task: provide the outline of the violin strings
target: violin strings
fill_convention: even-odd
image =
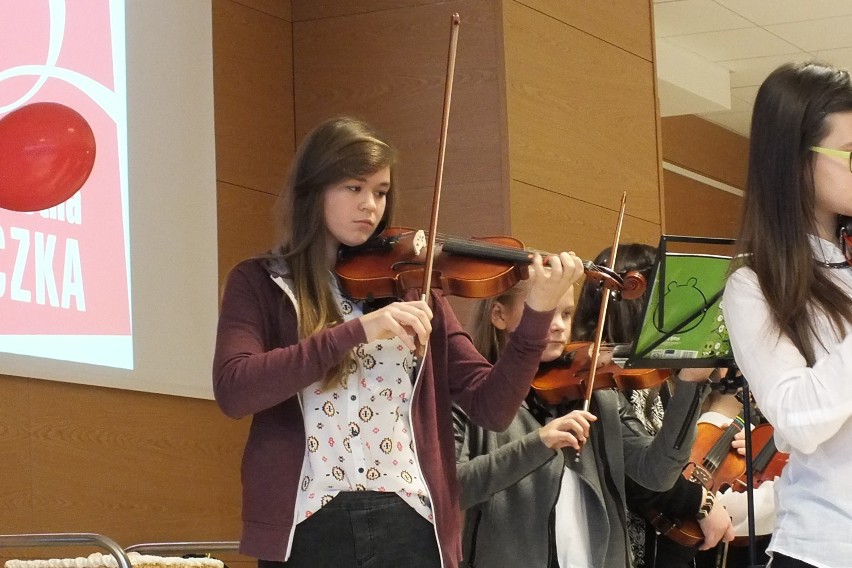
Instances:
[[[447,235],[440,232],[436,234],[436,241],[443,243],[454,243],[465,247],[472,252],[478,252],[484,254],[488,252],[500,251],[514,258],[511,260],[520,260],[520,254],[537,253],[543,256],[554,256],[553,253],[536,249],[526,248],[519,248],[481,240],[473,239],[469,239]],[[601,272],[609,269],[605,266],[602,266],[588,260],[582,260],[584,269],[597,272]]]
[[[458,245],[457,252],[467,252],[481,256],[494,256],[496,252],[506,256],[506,260],[517,262],[530,262],[529,253],[537,253],[543,256],[554,256],[552,253],[536,249],[520,248],[477,239],[468,239],[445,234],[440,232],[435,234],[435,241],[444,244]],[[608,267],[597,264],[589,260],[583,260],[583,268],[588,271],[599,272],[606,272],[610,270]]]
[[[729,426],[707,454],[704,459],[704,464],[707,469],[713,472],[717,470],[724,459],[728,454],[731,443],[739,429],[735,427],[736,421]]]
[[[456,252],[460,253],[465,252],[479,256],[503,259],[515,262],[520,262],[529,261],[528,253],[525,249],[477,239],[468,239],[443,235],[439,233],[436,238],[436,240],[440,239],[444,244],[444,248],[449,252]],[[450,250],[446,245],[454,245],[455,251]]]

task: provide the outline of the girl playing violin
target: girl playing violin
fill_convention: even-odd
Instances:
[[[500,433],[474,426],[464,412],[455,410],[458,471],[461,488],[461,505],[465,512],[463,551],[466,566],[501,567],[532,566],[538,568],[623,568],[632,564],[627,534],[624,476],[662,492],[676,482],[689,453],[688,442],[683,450],[673,448],[682,423],[692,421],[694,435],[694,416],[688,416],[693,397],[704,397],[702,385],[679,380],[679,388],[672,400],[666,422],[657,437],[648,435],[619,391],[608,389],[596,390],[588,413],[580,409],[544,407],[532,390],[509,427]],[[518,331],[528,287],[523,281],[502,296],[480,302],[475,312],[473,338],[480,351],[492,360],[506,352]],[[564,293],[551,322],[548,346],[542,354],[542,363],[560,358],[568,340],[574,308],[573,291]],[[696,374],[687,378],[702,382],[707,376]]]
[[[774,427],[778,449],[791,455],[775,487],[778,508],[770,550],[772,568],[847,566],[852,558],[852,495],[847,489],[852,467],[852,297],[852,272],[843,251],[849,252],[838,231],[841,216],[852,216],[852,172],[849,165],[852,146],[852,79],[848,72],[820,63],[784,64],[769,75],[757,92],[752,119],[747,187],[739,239],[739,266],[728,279],[723,300],[726,320],[734,354],[761,410]]]
[[[368,124],[349,118],[335,118],[318,125],[299,147],[283,197],[283,241],[274,251],[242,262],[231,271],[223,294],[213,370],[214,395],[223,413],[235,418],[253,416],[242,464],[243,499],[241,552],[257,558],[259,567],[363,566],[367,559],[375,566],[457,567],[460,555],[458,489],[453,460],[451,403],[457,403],[478,425],[499,430],[506,428],[526,394],[547,341],[549,323],[558,300],[584,272],[581,262],[570,252],[549,257],[546,266],[537,254],[530,268],[530,288],[517,329],[501,360],[492,365],[478,353],[443,297],[433,291],[428,302],[410,299],[379,304],[353,301],[340,292],[334,269],[341,248],[359,246],[388,225],[396,198],[394,151]],[[418,344],[429,348],[416,362]]]

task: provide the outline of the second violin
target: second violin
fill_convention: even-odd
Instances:
[[[592,342],[575,342],[566,345],[563,356],[553,362],[542,364],[532,383],[532,388],[543,403],[554,405],[584,399],[590,374],[591,352]],[[609,388],[625,390],[644,389],[658,385],[671,376],[671,369],[625,369],[609,361],[595,371],[595,380],[594,389],[605,389]],[[603,353],[611,351],[611,347],[604,346]]]

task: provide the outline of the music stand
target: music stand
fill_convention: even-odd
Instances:
[[[748,383],[741,376],[734,380],[737,371],[722,311],[722,297],[731,259],[729,255],[715,254],[672,252],[668,245],[674,243],[701,245],[703,249],[716,247],[728,249],[736,242],[732,239],[667,235],[661,235],[657,258],[642,311],[641,326],[627,354],[614,352],[613,360],[626,368],[727,368],[726,385],[743,386],[745,424],[751,424]],[[755,562],[756,543],[755,537],[751,433],[749,426],[745,431],[748,528],[750,568],[761,568]],[[684,442],[686,426],[676,442],[678,447]]]
[[[623,363],[626,368],[655,368],[730,367],[734,361],[721,309],[721,301],[731,257],[726,255],[671,252],[668,243],[688,243],[729,247],[735,242],[730,239],[661,235],[659,250],[643,308],[640,328]]]

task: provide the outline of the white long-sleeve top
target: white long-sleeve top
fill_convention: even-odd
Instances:
[[[773,426],[778,450],[790,453],[790,460],[775,485],[777,510],[776,523],[769,549],[820,567],[852,566],[852,492],[848,489],[852,471],[852,338],[849,328],[844,330],[845,339],[838,338],[825,315],[818,315],[815,326],[819,337],[813,344],[817,361],[811,368],[787,336],[780,337],[753,271],[742,267],[729,277],[723,299],[723,309],[736,361],[750,385],[758,406]],[[839,248],[828,241],[812,237],[815,258],[827,262],[843,262],[844,258]],[[852,269],[826,269],[827,273],[852,297]]]

